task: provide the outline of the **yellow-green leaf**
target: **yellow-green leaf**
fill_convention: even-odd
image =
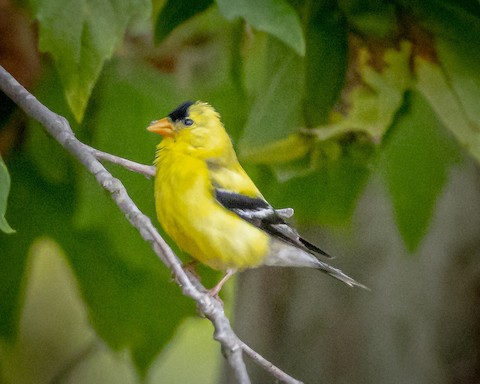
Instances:
[[[442,63],[442,67],[418,56],[415,61],[415,66],[417,78],[416,88],[423,94],[446,127],[450,129],[462,146],[469,151],[471,155],[480,161],[480,109],[478,105],[480,98],[480,77],[478,73],[478,68],[471,65],[472,59],[467,57],[469,55],[456,55],[457,50],[450,42],[440,39],[437,46]]]
[[[363,82],[351,90],[348,99],[349,109],[345,117],[338,122],[319,127],[316,131],[319,140],[325,140],[334,136],[354,131],[366,132],[375,141],[380,141],[386,131],[390,127],[397,112],[402,104],[404,93],[411,84],[410,63],[411,44],[405,41],[400,46],[400,50],[390,48],[385,51],[383,57],[384,68],[380,70],[373,68],[371,64],[369,51],[365,48],[359,49],[359,72]]]
[[[301,134],[292,134],[285,138],[266,145],[260,148],[254,148],[245,155],[241,157],[242,160],[259,164],[275,164],[282,163],[298,159],[306,155],[311,147],[312,140]]]

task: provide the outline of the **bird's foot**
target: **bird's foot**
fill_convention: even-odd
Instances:
[[[227,282],[229,278],[235,274],[236,270],[234,269],[229,269],[224,276],[214,287],[207,291],[209,295],[217,300],[223,305],[223,302],[219,296],[219,293],[225,283]]]
[[[224,303],[222,299],[220,298],[219,293],[219,289],[217,289],[217,286],[216,286],[211,289],[207,290],[207,295],[208,295],[214,299],[222,305],[223,308],[224,304]]]
[[[200,281],[201,279],[198,273],[197,272],[196,267],[198,263],[196,260],[192,260],[188,262],[183,264],[182,267],[184,271],[188,274],[193,276],[199,280]]]

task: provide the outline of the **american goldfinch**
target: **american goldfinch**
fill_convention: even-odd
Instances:
[[[188,101],[182,104],[165,118],[151,123],[147,130],[164,136],[157,148],[155,163],[156,167],[155,188],[156,212],[160,223],[165,231],[180,247],[194,258],[214,269],[225,271],[226,275],[210,292],[216,296],[227,279],[238,270],[266,265],[271,266],[310,267],[319,270],[342,281],[350,286],[364,286],[337,269],[319,260],[319,256],[328,256],[324,251],[302,238],[285,220],[294,214],[292,209],[275,210],[265,199],[239,163],[229,137],[216,111],[208,103]]]

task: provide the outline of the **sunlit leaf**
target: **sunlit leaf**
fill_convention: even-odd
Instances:
[[[135,16],[148,14],[150,10],[150,2],[146,0],[129,0],[108,2],[104,1],[84,0],[69,0],[65,1],[47,0],[31,0],[34,16],[39,21],[40,49],[45,52],[49,52],[53,57],[65,90],[67,101],[75,117],[78,121],[82,119],[88,100],[105,61],[111,57],[116,46],[122,38],[129,21]]]
[[[437,200],[447,179],[449,169],[459,158],[458,148],[451,138],[447,136],[439,124],[434,112],[423,97],[416,92],[412,92],[406,110],[399,116],[385,145],[380,163],[380,167],[391,197],[398,228],[408,250],[413,251],[418,247],[427,230],[431,220]]]
[[[6,233],[11,233],[15,232],[10,226],[6,220],[5,215],[7,208],[7,202],[10,189],[10,176],[8,172],[7,168],[0,155],[0,230]]]
[[[242,160],[259,164],[273,164],[282,163],[298,159],[305,156],[311,147],[312,141],[306,136],[299,134],[291,134],[286,138],[266,145],[258,149],[258,152],[254,149],[248,152],[248,154],[241,157]]]
[[[250,0],[216,0],[221,13],[229,20],[239,17],[244,19],[255,28],[268,33],[282,41],[295,51],[299,55],[305,55],[305,41],[300,20],[294,8],[285,0],[266,0],[262,1]]]
[[[445,74],[439,66],[421,58],[417,58],[415,62],[416,66],[417,80],[416,87],[424,96],[429,102],[443,124],[453,132],[460,144],[464,147],[478,160],[480,160],[480,133],[478,124],[480,120],[470,120],[458,96],[446,79]]]

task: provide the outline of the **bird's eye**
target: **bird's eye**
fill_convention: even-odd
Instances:
[[[190,118],[186,118],[183,120],[183,124],[187,126],[189,126],[193,125],[193,120],[189,119]]]

